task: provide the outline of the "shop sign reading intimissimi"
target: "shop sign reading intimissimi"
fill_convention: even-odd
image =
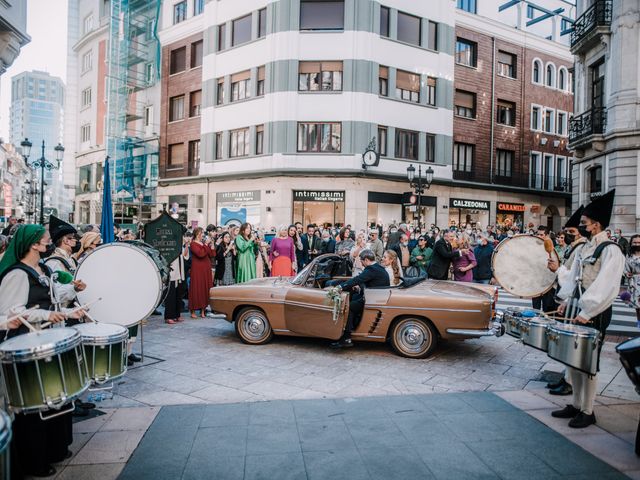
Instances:
[[[473,200],[452,198],[450,200],[450,208],[470,209],[477,210],[489,210],[489,202],[482,200]]]
[[[293,191],[293,200],[296,201],[329,202],[344,202],[345,192],[343,191],[305,191]]]

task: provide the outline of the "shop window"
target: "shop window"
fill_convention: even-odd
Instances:
[[[402,12],[398,12],[397,17],[397,39],[400,41],[412,44],[420,47],[421,29],[421,18]]]
[[[202,65],[203,55],[203,41],[201,40],[191,44],[191,62],[190,64],[191,68],[199,67]]]
[[[497,116],[496,120],[498,124],[506,125],[511,126],[515,126],[516,114],[516,108],[515,103],[502,100],[498,100],[497,107]]]
[[[257,96],[263,96],[265,93],[265,66],[262,66],[258,68],[257,79]]]
[[[299,91],[342,91],[342,75],[343,65],[341,61],[329,61],[325,62],[299,62]]]
[[[250,79],[250,70],[242,72],[232,75],[231,80],[231,102],[242,100],[247,98],[251,96]]]
[[[389,38],[390,27],[389,29],[390,13],[390,9],[387,7],[381,6],[380,15],[380,36]]]
[[[467,66],[473,67],[477,67],[477,43],[461,38],[457,38],[456,43],[456,51],[455,55],[456,63]]]
[[[474,93],[461,90],[456,90],[454,102],[455,106],[455,113],[456,115],[468,118],[475,118],[476,114],[475,112],[476,106],[476,94]]]
[[[428,105],[432,106],[436,106],[436,91],[437,79],[433,77],[427,77],[427,81],[426,90],[427,97],[426,101]]]
[[[344,30],[344,0],[340,1],[318,0],[300,0],[300,30]]]
[[[185,0],[178,3],[174,4],[173,11],[173,23],[174,25],[183,21],[186,20],[187,14],[187,1]]]
[[[455,143],[454,147],[453,164],[453,170],[461,172],[471,172],[472,170],[474,155],[474,145],[470,144],[460,143]]]
[[[244,128],[230,131],[230,142],[229,157],[233,158],[236,157],[248,156],[250,152],[249,128]]]
[[[395,157],[398,158],[402,158],[412,160],[418,160],[419,144],[419,133],[415,131],[396,129],[396,134]]]
[[[298,123],[298,152],[341,152],[341,123]]]
[[[387,156],[387,142],[388,130],[386,126],[378,126],[378,152],[380,156]]]
[[[184,94],[179,96],[173,97],[170,100],[169,122],[176,121],[184,119],[184,102],[185,98]]]
[[[252,15],[247,15],[243,17],[232,21],[232,46],[236,46],[245,43],[249,42],[251,39],[251,33]]]
[[[216,104],[221,106],[224,102],[224,78],[222,77],[218,78],[217,82],[216,95]]]
[[[200,116],[201,110],[201,105],[202,91],[198,90],[190,93],[189,116],[192,117]]]
[[[218,26],[217,45],[217,50],[215,51],[221,51],[225,49],[226,47],[226,24],[222,24]]]
[[[379,95],[387,97],[388,95],[388,77],[389,71],[388,67],[380,66],[379,69]]]
[[[264,125],[258,125],[256,128],[256,144],[255,148],[256,152],[256,155],[260,155],[264,153]]]
[[[431,50],[438,51],[438,23],[430,21],[428,23],[429,32],[428,30],[428,41],[427,48]]]
[[[267,10],[268,9],[264,8],[258,11],[258,38],[262,38],[266,36],[267,26]]]
[[[168,158],[167,169],[173,169],[182,168],[184,159],[184,144],[182,143],[175,144],[169,145],[168,152]]]
[[[516,65],[517,59],[516,55],[506,52],[502,51],[498,51],[498,74],[502,76],[512,78],[516,78]]]
[[[497,166],[496,175],[499,177],[511,177],[512,175],[513,157],[514,159],[514,151],[497,149]]]
[[[170,74],[174,74],[182,72],[186,69],[186,47],[182,47],[171,51],[170,56]]]
[[[216,132],[215,135],[215,140],[216,144],[215,149],[215,157],[213,158],[217,159],[215,160],[222,159],[223,153],[223,133],[221,132]]]
[[[426,137],[426,156],[425,161],[427,162],[434,163],[435,161],[435,135],[431,134],[427,134]]]
[[[418,103],[420,102],[420,75],[400,70],[397,70],[396,75],[396,97],[403,100]]]

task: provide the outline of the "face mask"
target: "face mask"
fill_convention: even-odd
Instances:
[[[80,251],[81,247],[81,244],[79,240],[76,240],[76,242],[74,246],[72,248],[72,253],[74,253],[74,254]]]
[[[580,225],[579,227],[578,225],[578,230],[581,236],[586,238],[589,239],[591,238],[591,234],[584,225]]]
[[[575,241],[575,236],[571,234],[565,233],[564,235],[565,243],[570,245],[571,244]]]
[[[631,251],[632,252],[636,253],[640,252],[640,245],[634,245],[630,247]]]

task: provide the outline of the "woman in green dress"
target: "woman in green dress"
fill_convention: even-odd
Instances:
[[[235,238],[237,257],[236,280],[237,283],[242,283],[256,278],[255,242],[253,237],[251,224],[245,222],[240,228],[239,234]]]

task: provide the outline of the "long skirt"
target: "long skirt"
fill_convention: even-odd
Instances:
[[[271,277],[285,276],[286,277],[292,276],[294,275],[291,258],[281,255],[272,260],[272,268]]]

